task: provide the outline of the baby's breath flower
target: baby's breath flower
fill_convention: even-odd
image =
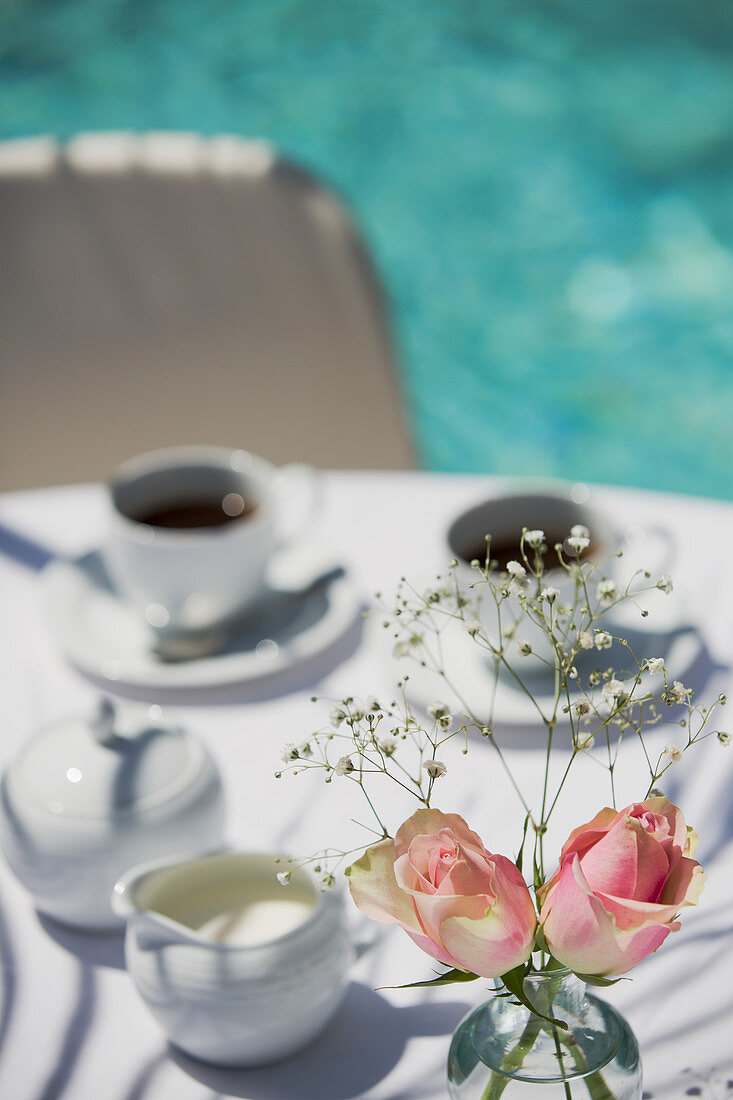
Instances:
[[[578,643],[581,649],[587,650],[593,648],[595,643],[593,637],[589,631],[581,631],[578,637]]]
[[[578,700],[572,704],[571,709],[574,714],[579,717],[585,716],[591,712],[591,705],[585,700]]]
[[[276,877],[280,885],[285,886],[289,885],[292,875],[292,871],[282,871],[277,873]]]
[[[718,740],[722,745],[727,746],[731,743],[731,734],[725,731],[718,731],[716,735]]]
[[[435,721],[438,726],[445,730],[451,725],[452,719],[452,715],[449,706],[442,702],[434,702],[428,709],[428,713]]]
[[[681,681],[674,681],[671,687],[667,690],[665,698],[668,704],[678,703],[682,703],[686,702],[688,693]]]
[[[411,651],[410,643],[406,641],[398,641],[393,648],[393,656],[399,659],[408,656]]]
[[[288,763],[296,760],[300,758],[300,753],[297,747],[293,744],[287,744],[284,748],[281,754],[281,758],[283,762]]]
[[[519,579],[524,579],[526,576],[526,571],[523,565],[516,561],[512,560],[507,563],[506,570],[510,575]]]
[[[482,629],[481,623],[477,620],[470,620],[465,622],[465,627],[467,631],[470,635],[474,637],[480,633]]]
[[[604,578],[597,586],[597,598],[604,603],[611,603],[618,597],[618,591],[616,585],[612,580]]]
[[[383,755],[389,757],[393,756],[397,748],[397,740],[394,738],[386,738],[379,742],[379,748]]]
[[[553,587],[547,587],[541,590],[541,599],[546,601],[550,604],[552,604],[556,601],[560,594],[558,589]]]
[[[320,883],[322,890],[331,890],[335,885],[336,881],[335,877],[333,873],[327,873],[321,878]]]
[[[532,652],[532,646],[528,641],[524,640],[518,640],[516,646],[517,650],[520,656],[524,657],[529,656]]]
[[[600,650],[612,647],[613,641],[612,636],[605,632],[600,630],[595,630],[594,637],[594,644],[596,649]]]
[[[347,712],[340,706],[333,706],[330,711],[330,723],[335,728],[339,727],[347,717]]]
[[[670,574],[665,572],[656,585],[657,588],[666,594],[670,594],[673,590],[673,582]]]
[[[442,761],[434,760],[424,761],[423,766],[430,778],[434,779],[446,774],[447,770],[446,766]]]
[[[525,531],[524,538],[524,542],[532,548],[537,550],[542,544],[545,537],[544,531],[537,529]]]
[[[585,525],[577,524],[571,528],[570,535],[574,538],[585,539],[590,540],[590,531]]]
[[[423,594],[423,598],[427,604],[435,604],[440,602],[443,594],[442,590],[438,588],[427,589]]]
[[[672,763],[677,762],[682,756],[682,751],[676,744],[668,744],[665,748],[662,754],[663,758]]]
[[[365,702],[365,711],[370,714],[381,712],[382,708],[378,700],[373,696],[369,696]]]
[[[517,629],[517,624],[511,624],[505,628],[503,632],[503,637],[507,640],[511,640],[515,637]]]
[[[603,685],[602,694],[607,702],[622,704],[628,698],[625,686],[622,682],[615,678],[612,678]]]
[[[587,549],[590,544],[589,538],[570,535],[566,541],[568,546],[574,551],[576,555],[580,555],[583,551]]]
[[[338,761],[334,769],[335,774],[339,776],[344,776],[349,774],[354,771],[354,764],[349,756],[343,756]]]
[[[346,719],[347,724],[352,726],[357,723],[363,720],[365,716],[365,711],[361,704],[353,701],[350,705],[348,715]]]
[[[664,658],[649,658],[644,661],[643,666],[651,675],[654,675],[664,671]]]

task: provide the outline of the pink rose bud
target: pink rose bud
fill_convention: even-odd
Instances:
[[[379,922],[399,924],[423,950],[446,965],[485,977],[499,977],[528,959],[533,946],[536,929],[536,914],[529,891],[516,865],[504,856],[490,854],[461,816],[422,808],[400,827],[394,840],[385,840],[371,848],[346,871],[355,905],[369,917]]]
[[[563,847],[558,870],[539,891],[541,925],[549,949],[558,960],[577,973],[593,975],[623,975],[658,948],[671,932],[680,927],[675,918],[681,908],[696,904],[706,879],[699,863],[692,858],[698,837],[686,825],[682,812],[664,797],[652,797],[618,811],[606,807],[590,822],[574,830]]]

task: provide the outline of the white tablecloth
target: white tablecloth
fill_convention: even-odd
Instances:
[[[225,1071],[199,1065],[170,1050],[123,970],[121,938],[77,935],[38,918],[27,895],[4,865],[0,865],[2,992],[0,1003],[0,1096],[5,1100],[201,1100],[230,1095],[258,1100],[389,1100],[436,1100],[445,1096],[444,1064],[451,1033],[466,1011],[485,996],[483,982],[429,992],[374,990],[431,976],[431,963],[397,930],[390,930],[359,960],[338,1018],[311,1048],[280,1066],[249,1071]],[[682,930],[607,996],[627,1015],[641,1042],[647,1096],[665,1100],[686,1096],[733,1096],[733,753],[711,740],[670,772],[666,790],[701,834],[699,856],[709,876],[699,909],[684,913]],[[389,691],[396,671],[377,615],[346,637],[338,653],[271,681],[201,694],[185,704],[165,698],[164,717],[182,721],[202,736],[221,765],[228,789],[230,840],[248,847],[284,847],[302,855],[345,837],[350,814],[345,784],[325,787],[319,777],[273,778],[284,742],[300,740],[326,720],[328,703],[310,703],[311,695],[333,698]],[[35,727],[92,705],[98,691],[65,664],[46,628],[35,557],[7,534],[9,530],[61,552],[74,553],[100,544],[104,525],[104,494],[96,485],[8,495],[0,499],[0,653],[2,716],[0,762],[6,762]],[[333,473],[325,476],[325,502],[319,537],[328,554],[343,561],[366,601],[377,590],[390,594],[402,572],[422,582],[448,560],[443,540],[447,521],[463,506],[481,498],[490,484],[486,479],[422,474]],[[732,688],[729,665],[733,656],[733,609],[725,565],[733,536],[733,507],[724,503],[626,490],[596,489],[591,496],[623,530],[657,524],[672,530],[676,540],[675,591],[663,613],[697,625],[701,650],[690,683],[707,697]],[[515,852],[522,816],[485,742],[442,780],[441,809],[462,812],[492,851]],[[590,818],[607,799],[600,768],[593,784],[581,780],[572,790],[551,840],[560,844],[570,827]],[[539,780],[542,752],[507,735],[503,744],[513,767],[529,786]],[[644,780],[630,757],[617,774],[620,804],[638,797]],[[653,743],[666,744],[673,731],[658,729]],[[157,698],[130,704],[144,709]]]

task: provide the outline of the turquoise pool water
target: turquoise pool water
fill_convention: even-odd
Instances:
[[[393,303],[402,354],[404,388],[424,465],[435,469],[543,473],[733,497],[733,6],[725,0],[596,0],[370,0],[52,0],[5,0],[0,7],[0,137],[95,128],[185,128],[266,136],[326,177],[345,196],[366,232]]]

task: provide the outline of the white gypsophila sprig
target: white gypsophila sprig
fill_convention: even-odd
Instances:
[[[609,604],[615,601],[618,597],[618,590],[615,582],[607,578],[603,578],[599,583],[597,587],[597,599],[604,604]]]
[[[436,702],[428,707],[428,713],[442,730],[447,730],[452,722],[452,716],[450,708],[445,702]]]
[[[504,546],[491,558],[492,539],[487,535],[484,562],[478,557],[472,572],[456,561],[428,587],[416,588],[402,579],[393,607],[379,606],[385,628],[391,629],[394,653],[418,666],[420,678],[434,676],[437,702],[419,715],[411,711],[407,697],[412,687],[408,672],[398,680],[399,698],[388,703],[386,696],[338,699],[332,703],[328,727],[285,747],[281,774],[320,770],[322,777],[361,798],[372,816],[366,826],[378,839],[392,836],[392,823],[379,805],[383,780],[392,782],[420,805],[430,808],[433,786],[455,767],[444,745],[459,737],[462,754],[473,750],[469,734],[486,745],[486,754],[476,758],[476,783],[484,783],[482,771],[489,760],[494,762],[485,779],[494,783],[498,768],[520,801],[539,881],[545,878],[544,838],[567,775],[578,755],[588,755],[606,770],[607,804],[616,805],[615,768],[625,737],[640,740],[651,792],[670,766],[699,741],[713,735],[722,746],[731,743],[730,734],[713,727],[712,715],[722,696],[708,709],[695,706],[688,688],[670,677],[663,658],[637,655],[617,629],[606,629],[605,612],[655,589],[670,593],[673,584],[666,575],[656,581],[641,570],[623,584],[616,565],[611,579],[606,563],[596,559],[598,544],[584,525],[575,525],[566,539],[548,549],[546,532],[527,524],[507,565]],[[503,730],[494,713],[498,687],[506,683],[521,692],[533,717],[546,731],[547,763],[541,799],[530,798],[520,785],[503,750]],[[677,741],[669,739],[666,750],[652,752],[645,742],[647,728],[672,719],[682,732]],[[486,708],[476,712],[461,690],[469,669],[480,669],[486,689]],[[571,727],[569,761],[560,769],[549,765],[555,729],[562,721]],[[324,881],[345,853],[335,853],[336,864],[318,864]],[[476,646],[475,665],[463,660],[464,650]],[[461,645],[446,642],[457,633]]]
[[[687,702],[688,694],[688,689],[679,681],[674,681],[672,685],[667,690],[665,696],[665,700],[668,704],[672,705],[676,703],[683,703]]]

